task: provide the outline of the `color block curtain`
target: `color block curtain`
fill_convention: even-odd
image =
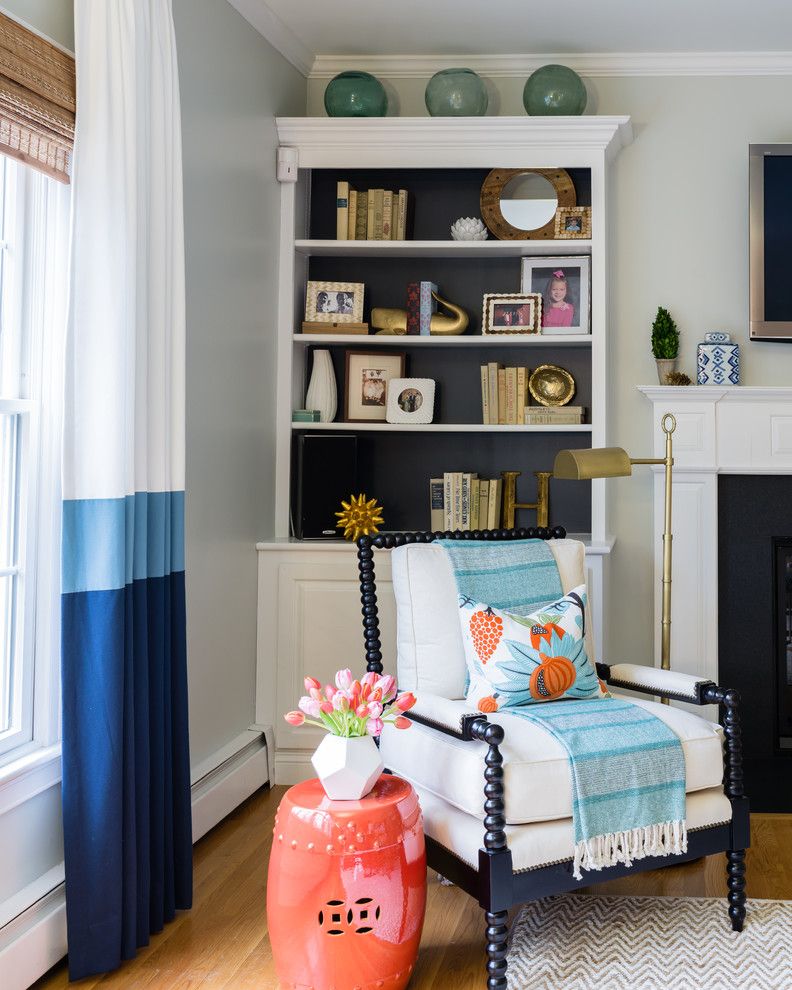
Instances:
[[[185,642],[183,511],[184,507],[185,327],[181,150],[178,79],[170,0],[75,0],[78,115],[74,157],[71,292],[66,363],[62,588],[63,787],[69,966],[73,979],[115,968],[191,901],[191,835]]]

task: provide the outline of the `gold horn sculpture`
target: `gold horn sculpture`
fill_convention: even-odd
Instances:
[[[431,293],[438,304],[450,312],[451,316],[440,313],[432,314],[430,322],[430,335],[451,336],[464,334],[469,324],[468,314],[459,306],[441,298],[436,292]],[[371,310],[371,325],[376,328],[378,335],[404,335],[407,331],[407,311],[403,309],[378,307]]]

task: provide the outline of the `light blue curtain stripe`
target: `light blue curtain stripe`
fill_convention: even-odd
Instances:
[[[63,593],[120,589],[136,580],[162,577],[184,570],[184,492],[139,492],[124,498],[65,500],[63,504],[63,532],[62,579]]]

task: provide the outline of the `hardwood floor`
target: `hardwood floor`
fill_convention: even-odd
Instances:
[[[65,962],[59,965],[35,984],[35,990],[54,990],[58,988],[148,990],[274,990],[278,987],[267,936],[265,907],[266,867],[275,810],[285,788],[279,787],[254,796],[195,846],[195,893],[193,910],[182,913],[132,961],[115,973],[69,984]],[[457,990],[480,990],[483,985],[483,915],[476,903],[459,889],[440,885],[431,873],[426,916],[419,959],[409,990],[450,989]],[[753,845],[748,855],[748,895],[758,898],[792,899],[792,815],[757,815],[753,816]],[[699,896],[726,895],[725,858],[721,855],[584,889],[588,892]]]

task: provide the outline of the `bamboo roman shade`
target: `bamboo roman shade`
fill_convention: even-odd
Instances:
[[[69,182],[70,161],[74,138],[76,98],[74,58],[5,15],[0,13],[0,152],[13,157],[64,182]]]

